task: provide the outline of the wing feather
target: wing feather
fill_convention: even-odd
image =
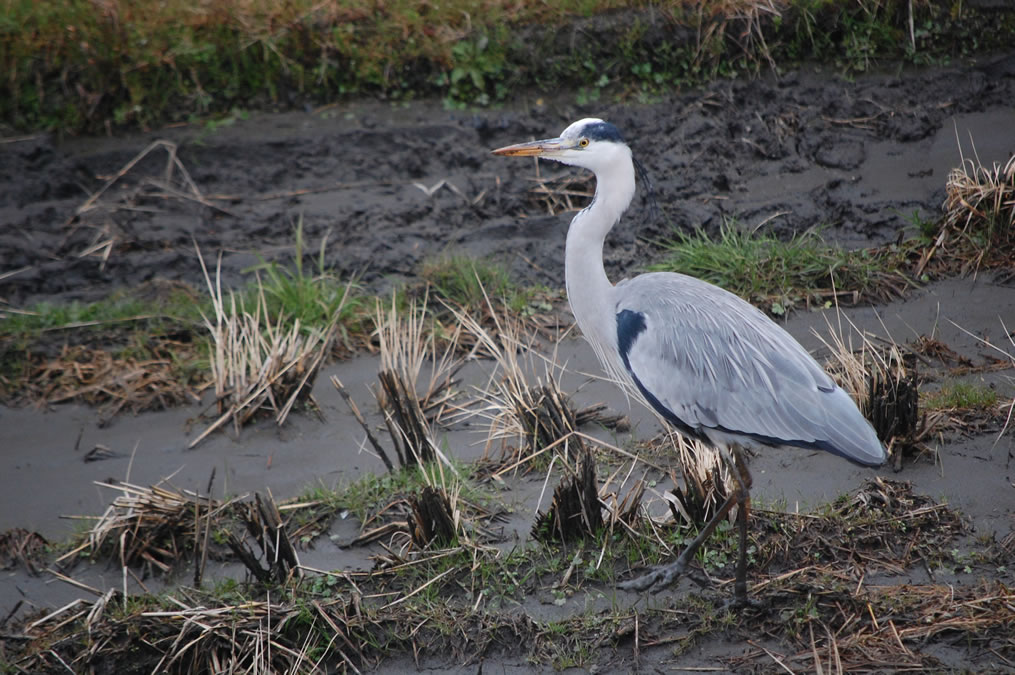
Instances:
[[[623,362],[639,390],[664,416],[677,418],[679,425],[711,439],[734,437],[748,442],[821,448],[863,464],[882,464],[885,458],[884,448],[847,394],[839,388],[798,342],[755,307],[718,287],[684,275],[665,273],[644,274],[617,286],[617,316],[626,311],[640,315],[639,333],[633,338],[625,336]]]

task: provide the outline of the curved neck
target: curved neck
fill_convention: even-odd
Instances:
[[[597,180],[595,196],[591,204],[575,216],[568,230],[565,254],[565,273],[567,294],[572,311],[582,331],[599,353],[598,344],[615,347],[616,337],[614,289],[605,272],[603,261],[603,246],[605,238],[632,200],[635,189],[634,169],[629,148],[622,147],[615,158],[595,170]],[[602,360],[605,354],[598,353]]]

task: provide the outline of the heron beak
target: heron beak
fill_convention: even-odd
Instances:
[[[572,142],[559,138],[554,139],[546,139],[512,145],[496,149],[491,152],[496,155],[524,157],[529,156],[539,156],[551,154],[571,148],[573,144]]]

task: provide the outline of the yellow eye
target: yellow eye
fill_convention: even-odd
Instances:
[[[581,138],[579,141],[579,146],[583,148],[587,147],[588,146],[590,142],[588,138]]]

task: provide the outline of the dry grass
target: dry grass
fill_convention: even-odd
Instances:
[[[900,574],[914,564],[934,565],[946,561],[942,559],[953,546],[954,539],[969,530],[958,514],[946,504],[937,503],[929,497],[915,493],[910,483],[879,478],[867,480],[855,494],[840,498],[817,514],[780,513],[755,509],[755,515],[764,534],[759,539],[758,567],[774,570],[776,580],[787,572],[811,565],[820,567],[833,563],[843,569],[855,566],[869,573],[880,572]],[[772,580],[758,583],[756,588],[763,589]]]
[[[75,561],[84,551],[91,560],[109,560],[121,567],[125,593],[128,576],[138,581],[155,573],[163,575],[180,573],[186,563],[193,562],[195,587],[200,588],[209,554],[219,560],[236,560],[244,565],[252,578],[261,583],[285,583],[301,575],[299,559],[293,542],[319,534],[321,529],[319,504],[315,502],[277,504],[270,492],[266,495],[255,494],[253,500],[240,496],[224,501],[170,485],[167,478],[158,485],[145,487],[128,482],[95,482],[98,486],[120,492],[100,517],[77,516],[76,519],[96,521],[80,544],[58,558],[56,562]],[[208,486],[209,494],[215,477],[214,471]],[[133,571],[141,569],[140,577]]]
[[[557,364],[554,356],[548,358],[537,355],[535,336],[523,337],[521,322],[507,315],[500,316],[491,306],[490,311],[495,327],[493,332],[486,329],[479,321],[461,309],[451,308],[464,330],[476,340],[477,349],[493,357],[496,366],[486,386],[479,388],[477,397],[463,413],[463,417],[480,416],[488,421],[485,457],[498,465],[495,476],[531,467],[531,461],[552,452],[551,467],[558,457],[566,463],[573,463],[585,452],[587,440],[600,445],[596,440],[579,432],[579,419],[583,422],[594,421],[609,425],[626,424],[625,417],[607,414],[603,405],[595,405],[579,411],[562,390],[560,384],[563,367]],[[531,382],[529,373],[538,368],[532,362],[537,359],[542,361],[543,375]],[[527,367],[520,357],[522,353],[530,355]]]
[[[121,494],[117,496],[88,532],[85,541],[59,558],[57,562],[74,558],[87,549],[91,558],[109,557],[124,568],[124,579],[126,584],[126,569],[139,567],[165,574],[176,568],[179,561],[189,558],[191,553],[207,544],[204,534],[210,529],[212,520],[222,515],[236,500],[223,503],[208,496],[161,485],[146,487],[124,482],[111,483],[96,481],[96,485],[104,489],[118,490]]]
[[[464,362],[458,355],[460,328],[449,335],[440,330],[442,349],[438,348],[438,331],[428,324],[426,298],[419,308],[413,300],[406,311],[400,313],[393,299],[389,310],[385,313],[377,302],[375,321],[381,363],[378,375],[380,386],[375,395],[400,467],[404,468],[425,465],[436,459],[451,468],[450,460],[440,449],[434,426],[457,412],[454,400],[457,394],[455,376]],[[395,472],[395,465],[337,376],[332,376],[332,382],[363,429],[370,444],[389,472]],[[426,381],[420,381],[428,363],[429,371]]]
[[[848,327],[843,325],[844,314],[837,312],[837,323],[834,327],[826,318],[827,336],[815,332],[830,354],[825,368],[833,378],[855,401],[859,409],[871,423],[880,439],[886,446],[897,468],[901,467],[902,451],[914,449],[934,453],[925,442],[935,431],[926,418],[921,416],[919,405],[918,376],[912,350],[903,348],[891,338],[875,345],[875,338],[860,329],[847,318]]]
[[[485,386],[477,388],[477,398],[461,408],[456,419],[478,416],[488,421],[485,457],[492,460],[497,452],[501,466],[497,474],[515,470],[547,452],[555,450],[567,461],[580,455],[588,438],[577,431],[582,424],[597,423],[610,428],[627,428],[629,422],[625,416],[610,413],[602,403],[578,409],[561,389],[560,378],[565,368],[556,362],[556,353],[548,357],[539,356],[537,331],[526,321],[503,308],[499,310],[486,298],[486,311],[479,317],[461,307],[448,306],[463,333],[462,343],[473,344],[470,356],[492,358],[496,366]],[[536,361],[542,362],[543,375],[532,382],[530,373],[539,370]],[[529,357],[527,363],[522,357],[523,353]]]
[[[59,356],[47,359],[31,368],[20,396],[25,399],[49,404],[73,401],[99,406],[101,418],[106,421],[125,409],[135,413],[153,410],[161,410],[180,405],[199,401],[198,392],[203,386],[193,386],[181,379],[175,359],[182,351],[189,351],[189,346],[169,341],[161,341],[148,347],[158,358],[117,357],[105,350],[79,346],[64,346]]]
[[[949,173],[946,183],[946,199],[942,206],[944,214],[941,225],[932,243],[923,250],[914,272],[918,277],[926,269],[936,268],[935,273],[970,274],[984,268],[996,269],[1001,283],[1012,279],[1015,238],[1015,155],[1003,165],[995,162],[990,168],[982,165],[973,145],[973,157],[966,157],[961,144],[957,139],[962,164]]]
[[[946,183],[946,199],[943,205],[946,224],[967,235],[972,235],[977,232],[982,233],[988,244],[1010,246],[1015,240],[1015,155],[1003,165],[995,162],[989,168],[982,164],[973,145],[973,158],[966,158],[959,142],[961,164],[949,173]]]
[[[689,440],[669,428],[658,441],[679,457],[684,487],[679,487],[678,481],[671,475],[675,488],[663,495],[675,521],[698,527],[707,522],[735,487],[735,482],[717,449],[696,440]],[[735,519],[736,511],[735,507],[728,516],[731,522]]]
[[[433,324],[436,320],[431,318],[428,325],[428,298],[424,297],[421,307],[412,300],[405,311],[398,311],[393,300],[386,315],[377,303],[375,322],[382,370],[395,374],[410,392],[423,392],[417,396],[420,410],[427,421],[437,424],[448,416],[455,396],[456,376],[464,362],[458,354],[462,327],[458,325],[449,333],[440,330],[441,340],[437,339],[438,332]]]
[[[236,432],[261,411],[270,411],[278,425],[282,425],[297,402],[312,400],[310,391],[318,370],[328,353],[336,332],[338,317],[344,298],[327,326],[304,329],[297,318],[290,326],[281,315],[273,322],[269,316],[263,287],[259,284],[254,308],[249,312],[231,291],[227,300],[222,291],[220,277],[221,256],[216,271],[216,281],[212,282],[199,251],[198,255],[214,307],[215,319],[203,318],[212,340],[211,368],[219,416],[210,426],[189,444],[191,448],[203,441],[208,435],[231,420]]]
[[[267,587],[253,584],[223,595],[181,588],[159,598],[123,596],[119,591],[99,592],[97,601],[78,601],[27,619],[11,629],[5,657],[25,672],[52,672],[65,667],[75,672],[123,670],[127,666],[161,672],[322,672],[367,670],[395,654],[421,659],[454,657],[459,664],[507,652],[562,667],[580,654],[586,667],[626,668],[649,648],[668,645],[679,651],[702,641],[738,642],[744,647],[726,651],[714,665],[732,670],[771,670],[774,660],[797,672],[821,666],[839,673],[947,667],[938,655],[966,655],[970,664],[1010,662],[1015,656],[1015,594],[999,582],[868,585],[867,574],[910,575],[917,567],[932,575],[943,565],[956,564],[950,552],[967,529],[955,511],[913,491],[908,483],[871,479],[860,490],[811,515],[758,511],[755,520],[757,582],[751,592],[760,605],[728,616],[697,596],[682,596],[659,607],[614,607],[608,611],[575,611],[559,619],[537,620],[493,603],[497,579],[509,580],[517,593],[570,593],[590,583],[588,550],[578,547],[568,569],[536,570],[530,557],[503,558],[494,549],[462,542],[475,531],[452,520],[453,536],[434,522],[429,542],[414,541],[409,522],[370,572],[320,572],[297,566],[306,576],[284,575]],[[470,508],[451,486],[423,490],[453,513]],[[284,529],[261,531],[267,557],[274,542],[286,540]],[[598,563],[610,565],[618,538],[608,535]],[[997,560],[984,561],[989,566],[1011,561],[1011,542],[1000,542]],[[250,507],[277,516],[279,509],[265,500]],[[594,472],[586,468],[581,481],[596,491]],[[637,484],[625,503],[641,499]]]
[[[837,664],[831,672],[950,672],[955,666],[935,656],[935,647],[962,644],[996,668],[1001,664],[1011,665],[1015,650],[1011,629],[1015,618],[1011,608],[1015,593],[997,582],[958,587],[951,584],[870,586],[851,593],[847,588],[851,579],[825,572],[821,575],[801,574],[773,597],[775,620],[758,622],[758,617],[743,617],[738,623],[741,630],[764,634],[790,634],[791,638],[776,647],[767,649],[755,643],[741,655],[730,659],[727,666],[735,672],[755,668],[768,672],[774,661],[781,666],[780,672],[822,672],[815,668],[815,658]]]

